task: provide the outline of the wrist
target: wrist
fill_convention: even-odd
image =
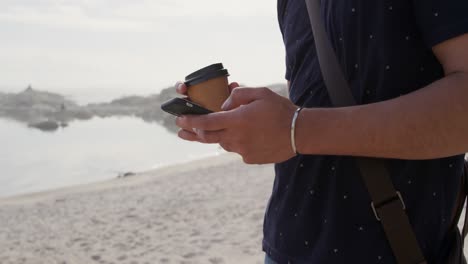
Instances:
[[[296,134],[297,121],[300,114],[303,109],[302,107],[298,107],[295,111],[292,118],[291,125],[290,136],[291,148],[294,155],[296,155],[300,154],[297,149]]]
[[[296,121],[295,141],[297,152],[301,154],[316,155],[326,155],[333,152],[333,145],[339,141],[338,139],[332,139],[337,136],[333,123],[338,120],[333,117],[333,113],[329,109],[319,108],[304,108],[301,112]]]
[[[310,109],[308,109],[304,108],[298,116],[296,121],[295,128],[295,141],[297,153],[304,154],[310,154],[307,147],[304,145],[308,143],[304,139],[304,134],[308,134],[305,132],[306,128],[306,124],[305,117],[306,115],[310,115]]]
[[[308,108],[302,110],[296,122],[296,143],[297,151],[302,154],[317,155],[355,155],[356,148],[360,148],[365,129],[359,129],[363,126],[356,122],[358,115],[349,108]]]

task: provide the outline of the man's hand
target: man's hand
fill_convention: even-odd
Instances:
[[[290,131],[291,121],[296,108],[292,102],[285,98],[278,95],[267,88],[235,88],[223,106],[223,112],[199,116],[184,116],[177,118],[176,123],[181,129],[178,136],[186,140],[207,143],[219,143],[226,151],[238,153],[242,156],[245,163],[254,164],[276,163],[284,161],[294,156],[290,140]]]
[[[188,96],[187,91],[188,93],[188,88],[184,82],[179,81],[175,84],[176,92],[179,94],[183,95]],[[232,82],[234,83],[230,83],[228,87],[229,91],[229,94],[231,94],[233,90],[241,86],[236,82]],[[190,130],[186,131],[186,132],[190,133],[194,131],[194,130],[192,127]],[[180,134],[183,131],[179,131]],[[182,128],[181,130],[183,130]]]

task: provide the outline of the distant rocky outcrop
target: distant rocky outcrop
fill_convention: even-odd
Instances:
[[[54,131],[60,126],[64,126],[69,122],[78,119],[86,120],[91,118],[92,116],[86,109],[78,105],[74,102],[65,98],[64,96],[48,92],[34,90],[30,87],[21,92],[16,94],[10,93],[0,93],[0,117],[3,117],[27,123],[31,127],[40,129],[46,131]]]
[[[133,116],[138,117],[147,122],[156,122],[161,124],[172,132],[178,131],[174,123],[173,116],[170,115],[161,110],[160,105],[171,98],[178,96],[173,87],[162,90],[159,94],[157,94],[146,96],[129,96],[116,99],[108,103],[98,103],[86,105],[85,107],[92,115],[100,117],[121,116]]]
[[[34,128],[36,128],[45,131],[53,131],[57,130],[60,126],[60,125],[58,122],[50,120],[45,120],[47,121],[43,121],[35,123],[29,123],[28,126]]]
[[[174,97],[178,96],[173,87],[165,88],[158,94],[143,96],[128,96],[116,99],[106,103],[96,103],[85,105],[79,105],[59,94],[36,90],[31,87],[29,87],[23,91],[18,93],[0,93],[0,117],[12,119],[28,124],[28,126],[46,131],[54,131],[61,127],[65,127],[71,122],[75,120],[87,120],[95,117],[130,116],[138,117],[147,122],[157,122],[173,132],[178,130],[174,123],[174,117],[160,110],[160,105],[164,102]],[[286,86],[282,84],[277,84],[268,86],[274,91],[284,96],[287,96]]]

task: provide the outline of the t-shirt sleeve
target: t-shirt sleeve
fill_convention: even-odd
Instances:
[[[285,79],[288,81],[292,80],[291,79],[291,68],[290,64],[291,65],[287,54],[285,60],[286,68]]]
[[[468,0],[413,0],[414,10],[418,26],[422,35],[424,41],[428,47],[432,47],[446,40],[468,33]]]

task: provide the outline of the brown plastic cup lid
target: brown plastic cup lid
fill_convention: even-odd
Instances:
[[[213,64],[209,66],[205,67],[190,74],[185,77],[185,82],[186,86],[191,86],[204,82],[208,80],[217,78],[223,76],[229,76],[228,70],[224,69],[223,64],[221,63],[216,63],[218,64]]]

